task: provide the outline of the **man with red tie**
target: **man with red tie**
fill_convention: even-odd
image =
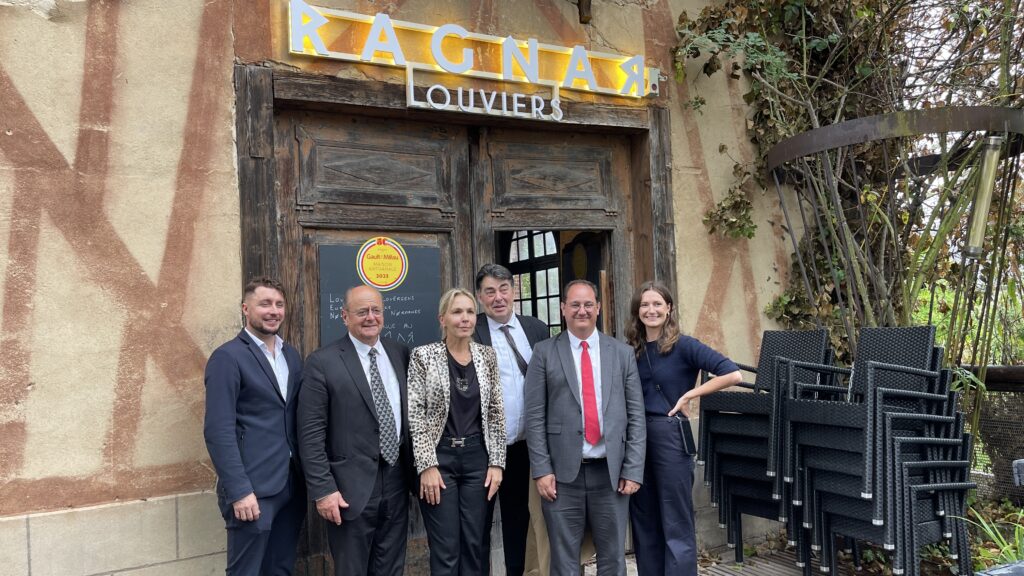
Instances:
[[[573,280],[562,293],[561,311],[568,330],[535,346],[526,377],[526,423],[532,473],[543,502],[542,508],[549,535],[552,576],[578,576],[579,554],[585,528],[590,527],[597,550],[598,576],[625,576],[625,541],[629,496],[639,488],[643,478],[646,437],[643,397],[634,352],[630,347],[596,330],[600,306],[595,284],[585,280]]]

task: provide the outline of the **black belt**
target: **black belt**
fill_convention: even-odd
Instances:
[[[582,458],[581,463],[585,465],[588,464],[606,463],[608,458]]]
[[[438,446],[453,448],[470,447],[482,444],[482,434],[476,434],[469,436],[460,438],[448,436],[443,436]]]

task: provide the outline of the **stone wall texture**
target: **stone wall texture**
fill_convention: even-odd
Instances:
[[[330,75],[404,82],[394,69],[297,58],[288,54],[285,0],[95,0],[84,2],[0,2],[0,351],[0,573],[40,574],[214,574],[223,569],[222,534],[210,491],[215,479],[202,441],[203,367],[210,352],[239,329],[240,241],[232,76],[234,62],[260,62]],[[661,82],[662,95],[648,104],[670,108],[673,182],[680,311],[683,329],[742,362],[755,362],[761,331],[770,324],[762,312],[788,274],[789,254],[775,194],[753,194],[759,230],[753,242],[709,236],[700,218],[732,185],[732,163],[755,158],[745,133],[744,83],[721,75],[703,78],[695,67],[686,83]],[[675,22],[680,12],[699,13],[704,0],[594,0],[592,24],[579,24],[576,3],[560,0],[390,0],[386,2],[323,0],[315,4],[428,24],[457,23],[472,31],[629,54],[644,53],[650,65],[670,74]],[[702,540],[711,547],[725,541],[703,492],[699,492]],[[684,104],[696,93],[709,102],[700,114]],[[89,528],[98,521],[111,526],[102,537]]]

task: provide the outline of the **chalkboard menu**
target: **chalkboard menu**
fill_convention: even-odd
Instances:
[[[441,293],[440,262],[440,249],[436,247],[402,246],[389,238],[369,239],[365,245],[319,245],[320,330],[320,346],[346,335],[346,330],[341,318],[341,312],[347,288],[361,284],[373,286],[381,290],[384,306],[384,327],[380,336],[402,342],[411,348],[439,340],[440,336],[437,309]],[[386,280],[378,280],[385,268],[375,267],[374,258],[382,255],[367,252],[375,243],[384,244],[384,240],[405,262],[389,262],[387,270],[395,269],[401,272]]]

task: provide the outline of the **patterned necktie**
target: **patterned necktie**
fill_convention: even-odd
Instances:
[[[601,433],[598,415],[593,370],[587,342],[582,341],[581,364],[582,395],[584,411],[584,435],[587,442],[591,445],[595,445],[601,440]]]
[[[504,325],[499,328],[503,333],[514,355],[517,364],[522,374],[525,376],[527,371],[528,366],[518,349],[513,338],[510,333],[510,328],[508,325]]]
[[[378,351],[372,347],[369,351],[370,365],[370,386],[380,426],[380,450],[383,457],[389,465],[394,465],[399,455],[399,445],[397,435],[397,428],[391,406],[378,368],[377,359]]]

